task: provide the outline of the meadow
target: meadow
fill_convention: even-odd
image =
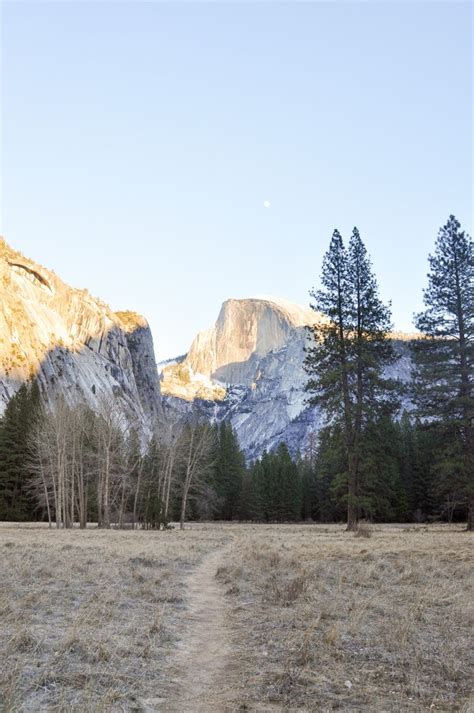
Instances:
[[[50,530],[42,524],[0,524],[0,666],[1,670],[0,707],[1,711],[136,711],[224,712],[237,711],[473,711],[473,632],[474,616],[472,561],[474,537],[459,525],[379,525],[361,529],[357,536],[336,525],[289,525],[191,524],[183,531],[74,530]]]

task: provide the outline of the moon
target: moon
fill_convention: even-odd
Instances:
[[[269,209],[271,206],[271,202],[269,200],[265,200],[263,204],[264,208]]]

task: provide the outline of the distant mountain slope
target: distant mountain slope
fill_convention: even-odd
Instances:
[[[223,304],[215,325],[195,338],[186,357],[178,362],[162,366],[162,389],[165,411],[171,416],[195,414],[218,421],[229,418],[237,432],[242,446],[250,459],[260,455],[264,449],[271,450],[284,440],[293,452],[304,447],[311,432],[319,430],[323,422],[322,413],[316,408],[307,406],[304,388],[307,378],[303,365],[305,355],[304,350],[309,338],[306,325],[314,324],[323,318],[312,310],[277,298],[230,299]],[[391,370],[391,375],[403,381],[409,380],[411,364],[407,343],[401,335],[397,335],[396,347],[402,357]]]
[[[123,413],[145,431],[149,432],[154,421],[161,417],[162,409],[159,380],[155,361],[152,337],[146,320],[137,314],[129,312],[114,313],[105,303],[91,296],[87,291],[71,288],[59,279],[56,275],[13,250],[0,237],[0,413],[12,395],[27,378],[36,376],[47,399],[52,400],[62,394],[71,405],[83,400],[95,409],[100,399],[113,399]]]

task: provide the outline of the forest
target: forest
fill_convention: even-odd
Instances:
[[[429,264],[423,311],[414,318],[420,336],[411,343],[413,367],[411,380],[407,385],[385,377],[385,370],[398,359],[392,341],[391,307],[381,301],[371,262],[357,228],[346,245],[336,229],[323,262],[319,291],[312,291],[312,307],[328,319],[309,329],[306,361],[308,403],[319,405],[327,420],[320,433],[312,433],[304,449],[291,455],[285,443],[248,464],[230,423],[215,424],[189,420],[158,424],[152,438],[145,443],[131,423],[125,423],[113,401],[102,401],[96,413],[82,405],[69,406],[64,400],[46,403],[35,380],[21,386],[9,402],[0,423],[0,519],[14,521],[41,520],[63,529],[94,522],[100,527],[165,528],[178,521],[183,528],[185,520],[229,520],[263,522],[347,522],[349,529],[357,529],[361,520],[377,522],[411,522],[467,520],[469,529],[474,528],[474,244],[453,215],[440,231]]]

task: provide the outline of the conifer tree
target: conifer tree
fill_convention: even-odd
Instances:
[[[268,470],[265,465],[266,461],[268,457],[265,451],[261,458],[256,460],[253,464],[251,469],[254,515],[254,519],[258,521],[264,521],[268,522],[269,518],[268,507],[269,503],[268,480]]]
[[[246,512],[251,512],[252,519],[270,522],[295,521],[301,519],[302,495],[300,472],[296,463],[292,458],[286,444],[281,443],[276,452],[270,454],[266,452],[252,466],[250,472],[250,482],[245,484],[246,489],[250,487],[252,492],[244,494],[248,504]]]
[[[419,415],[431,422],[444,426],[453,432],[459,447],[448,448],[444,472],[461,468],[464,494],[468,507],[468,529],[474,529],[474,254],[473,241],[462,229],[459,222],[452,214],[445,225],[440,229],[433,254],[429,256],[428,286],[424,292],[425,310],[416,316],[416,325],[425,337],[412,343],[416,365],[415,382],[415,397]],[[460,455],[460,461],[453,468],[452,455],[456,450]]]
[[[214,488],[221,503],[218,515],[219,519],[231,520],[238,515],[239,500],[245,469],[245,458],[240,448],[237,436],[230,423],[224,421],[220,424],[218,433],[214,471]]]
[[[301,518],[304,520],[318,520],[318,494],[316,465],[318,452],[318,437],[315,431],[311,430],[308,434],[305,446],[302,452],[297,455],[296,462],[298,468],[301,487],[301,496],[302,500],[301,511]]]
[[[241,489],[239,496],[238,513],[238,517],[240,521],[257,521],[261,519],[260,506],[256,485],[255,472],[253,468],[245,471],[242,482]]]
[[[273,459],[275,472],[275,481],[280,498],[277,506],[276,519],[282,521],[294,521],[300,519],[301,515],[301,487],[297,465],[292,459],[289,450],[285,443],[281,443]]]
[[[41,414],[41,399],[37,381],[31,383],[23,384],[10,400],[7,405],[3,417],[0,421],[0,519],[7,520],[23,520],[32,519],[34,515],[34,505],[30,493],[30,478],[28,441],[32,427]]]
[[[275,466],[274,465],[274,455],[266,452],[264,452],[261,458],[260,463],[261,468],[258,474],[259,478],[259,497],[262,509],[262,514],[265,521],[268,522],[277,520],[279,515],[279,505],[281,498],[281,493],[279,489]]]
[[[398,427],[400,436],[399,437],[400,446],[399,459],[399,466],[400,478],[407,504],[407,517],[410,517],[411,511],[414,465],[414,429],[408,412],[404,410]]]
[[[464,517],[466,513],[466,488],[464,464],[464,448],[456,425],[447,423],[433,425],[424,429],[423,435],[426,439],[424,465],[429,477],[429,501],[432,510],[437,516],[446,517],[451,523],[455,514],[461,512]]]
[[[386,415],[367,423],[361,436],[361,458],[360,462],[361,480],[360,502],[361,512],[365,518],[378,521],[406,521],[408,514],[408,502],[401,478],[400,471],[400,460],[401,444],[400,427]]]
[[[347,466],[347,522],[349,530],[356,529],[360,510],[360,478],[361,438],[365,423],[383,413],[390,414],[397,406],[397,383],[383,377],[384,368],[394,362],[395,356],[388,335],[390,327],[390,309],[382,303],[378,295],[378,286],[364,245],[356,228],[354,228],[348,250],[346,250],[339,232],[335,230],[327,253],[324,258],[321,278],[322,290],[310,292],[315,302],[311,306],[326,318],[314,328],[315,345],[308,349],[305,365],[309,378],[306,388],[311,395],[310,402],[321,406],[330,422],[338,422],[344,431]]]
[[[425,520],[433,515],[436,509],[434,486],[434,454],[436,449],[435,442],[437,438],[437,429],[427,427],[417,423],[414,430],[413,439],[413,448],[411,469],[412,473],[412,482],[410,492],[411,497],[410,502],[412,517],[415,521]]]
[[[317,514],[316,491],[316,472],[314,467],[308,458],[304,458],[298,457],[296,464],[298,469],[301,492],[301,509],[300,516],[302,520],[307,520],[314,519]]]
[[[324,427],[320,432],[320,436],[316,464],[316,497],[318,512],[318,519],[324,522],[338,521],[345,516],[340,504],[342,499],[341,495],[347,491],[347,458],[344,431],[337,422],[331,426]]]

